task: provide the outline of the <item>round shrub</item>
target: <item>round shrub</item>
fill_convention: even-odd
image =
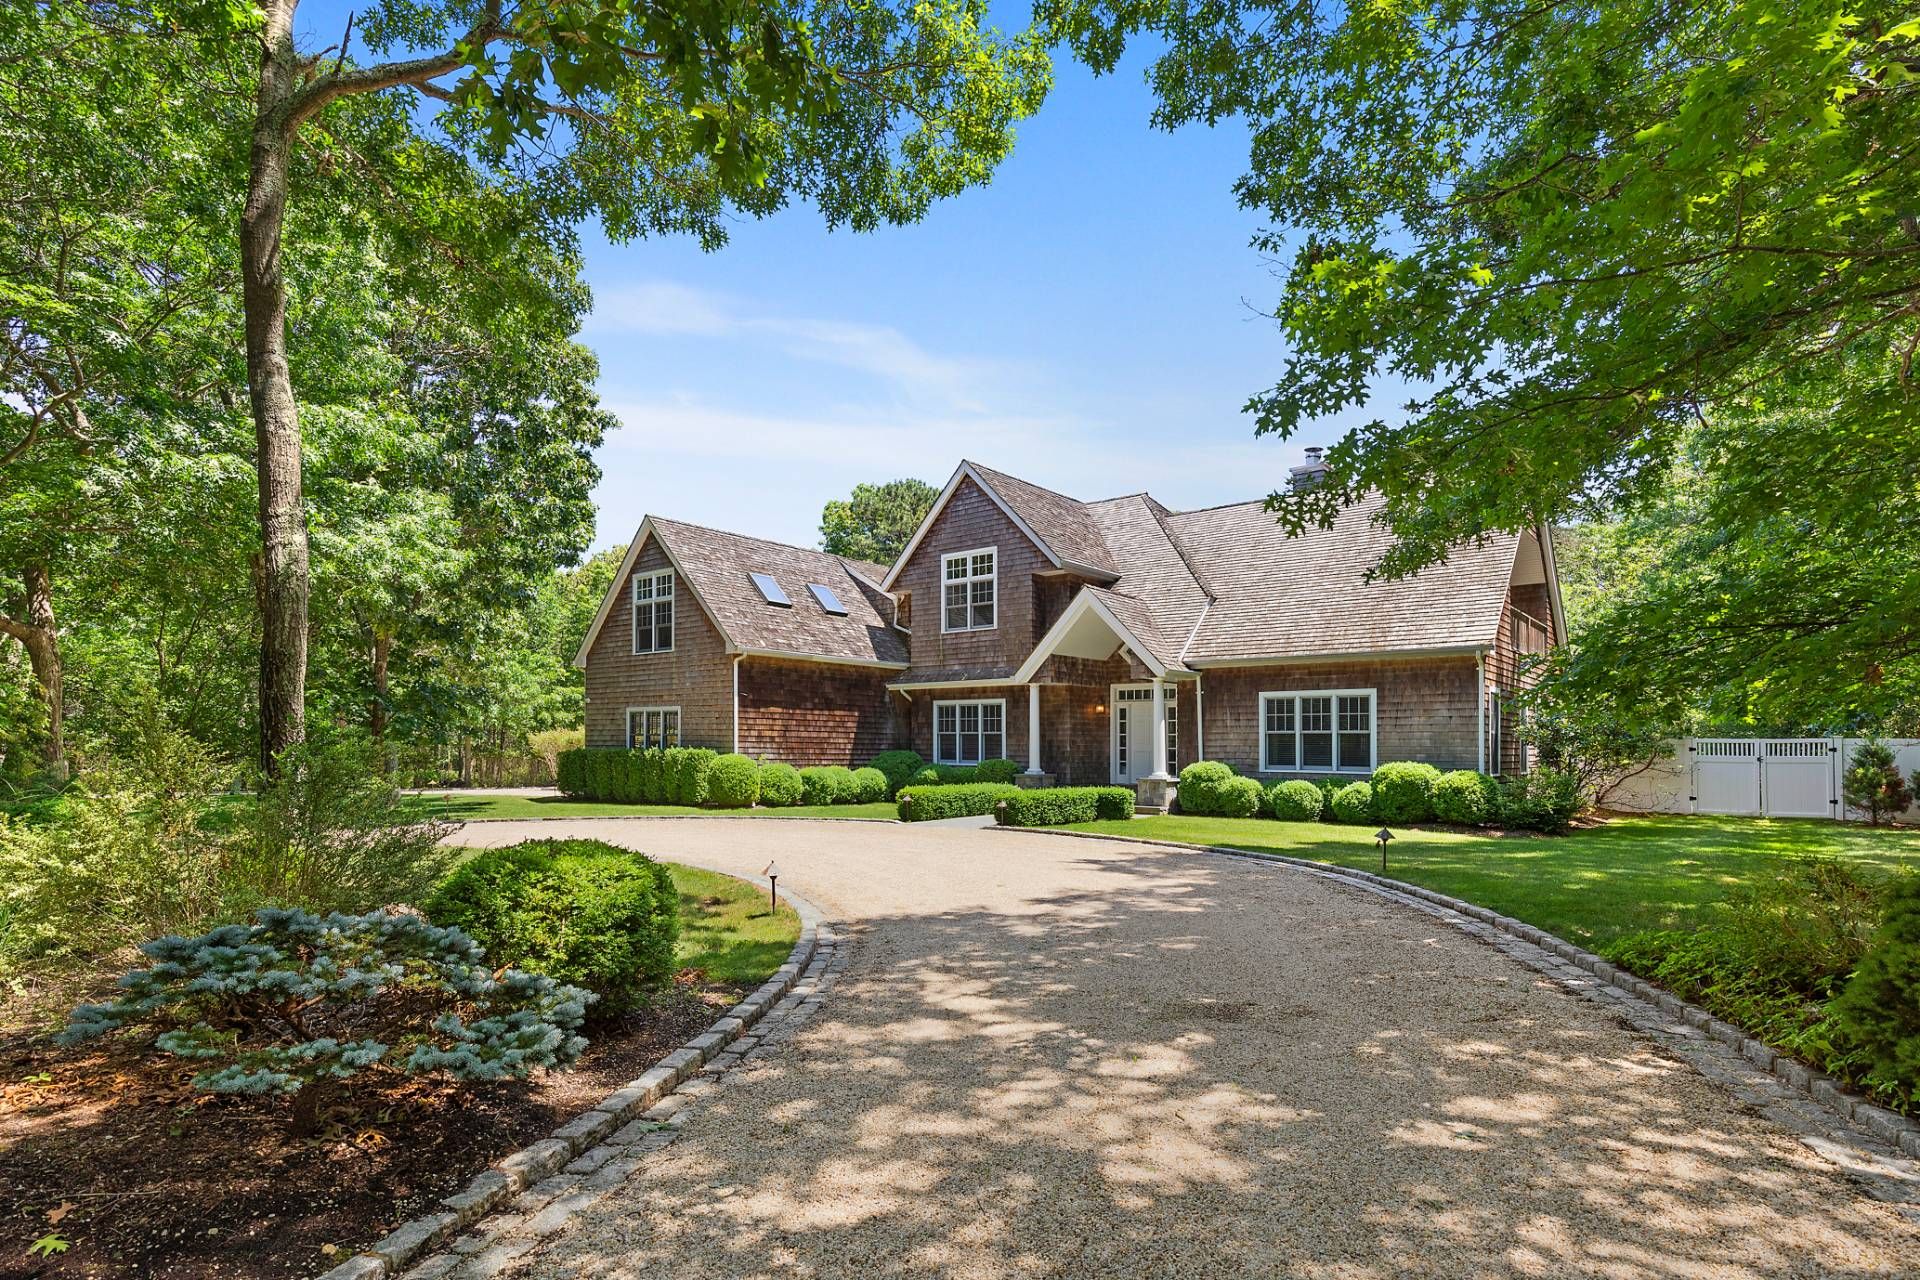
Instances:
[[[1382,821],[1392,823],[1415,823],[1431,820],[1434,815],[1432,791],[1441,771],[1429,764],[1414,762],[1391,762],[1377,767],[1371,780],[1374,816]]]
[[[755,804],[759,797],[759,767],[750,757],[738,754],[723,754],[712,760],[707,770],[706,803],[716,808],[747,808]]]
[[[975,767],[973,781],[984,783],[1010,783],[1014,777],[1022,772],[1022,766],[1010,759],[1001,758],[983,761]]]
[[[1354,782],[1335,790],[1332,801],[1332,812],[1335,821],[1350,824],[1370,823],[1375,820],[1373,787],[1367,782]]]
[[[428,916],[439,924],[461,929],[485,946],[492,960],[584,988],[601,998],[596,1013],[621,1013],[645,1006],[651,993],[672,978],[679,925],[677,892],[666,868],[639,854],[593,840],[532,841],[479,854],[449,877],[428,903]]]
[[[888,785],[887,798],[891,799],[902,786],[908,785],[923,768],[925,763],[919,753],[909,750],[895,750],[878,753],[869,763],[869,767],[879,770],[886,777]]]
[[[887,777],[882,771],[870,766],[851,771],[852,803],[866,804],[884,801],[888,798],[889,784]]]
[[[906,785],[916,787],[923,787],[943,785],[938,767],[929,765],[915,771]]]
[[[809,806],[824,806],[836,803],[835,779],[829,766],[811,766],[799,770],[803,788],[802,803]]]
[[[1493,778],[1473,770],[1456,770],[1444,774],[1433,784],[1432,799],[1434,816],[1442,822],[1470,826],[1484,825],[1495,818],[1498,799],[1498,784]]]
[[[1200,761],[1189,765],[1180,772],[1178,784],[1177,797],[1180,812],[1198,815],[1220,814],[1220,789],[1236,775],[1224,762]]]
[[[1309,822],[1319,820],[1324,804],[1321,788],[1313,782],[1298,779],[1273,783],[1266,790],[1264,799],[1267,812],[1278,820]]]
[[[1246,818],[1257,816],[1262,800],[1262,788],[1256,779],[1234,776],[1220,784],[1214,794],[1214,814],[1225,817]]]
[[[771,762],[759,766],[758,775],[760,803],[769,807],[790,807],[802,804],[803,784],[800,771],[791,765],[780,762]]]
[[[1886,894],[1881,923],[1847,986],[1829,1007],[1844,1039],[1864,1052],[1875,1075],[1910,1097],[1920,1092],[1920,875],[1909,874],[1896,881]]]

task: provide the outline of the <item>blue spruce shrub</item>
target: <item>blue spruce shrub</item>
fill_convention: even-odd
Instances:
[[[215,1093],[292,1095],[295,1131],[312,1132],[331,1088],[374,1068],[472,1081],[524,1078],[535,1069],[569,1065],[587,1048],[579,1033],[592,994],[548,977],[512,969],[496,972],[479,943],[458,929],[436,926],[414,913],[393,911],[317,916],[297,910],[263,909],[248,923],[226,925],[196,937],[162,937],[140,946],[151,965],[123,976],[115,1000],[76,1007],[59,1039],[69,1045],[135,1027],[154,1030],[153,1047],[199,1064],[194,1086]]]
[[[760,803],[769,807],[792,807],[802,803],[803,785],[800,771],[789,764],[778,762],[771,762],[759,766]]]

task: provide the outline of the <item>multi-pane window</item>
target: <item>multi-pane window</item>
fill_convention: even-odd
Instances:
[[[639,654],[670,651],[673,647],[674,601],[674,573],[670,570],[655,572],[637,573],[632,580],[633,653]]]
[[[1005,700],[986,701],[943,701],[934,703],[934,759],[937,764],[972,764],[1005,757]]]
[[[631,748],[655,747],[662,748],[677,746],[679,742],[680,709],[676,706],[666,707],[631,707],[627,709],[627,745]]]
[[[1375,695],[1373,690],[1264,693],[1260,695],[1261,769],[1270,772],[1368,772],[1374,767]]]
[[[946,555],[942,556],[943,602],[943,630],[949,632],[991,629],[996,626],[997,586],[997,551],[989,548]]]

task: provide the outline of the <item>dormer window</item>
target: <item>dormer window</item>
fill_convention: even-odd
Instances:
[[[942,556],[943,602],[943,631],[950,632],[994,629],[997,617],[997,548],[985,548]]]
[[[632,607],[633,653],[640,654],[672,651],[673,645],[674,599],[674,574],[670,569],[665,571],[636,573],[632,579]]]

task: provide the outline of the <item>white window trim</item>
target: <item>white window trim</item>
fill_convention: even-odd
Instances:
[[[1007,749],[1009,736],[1009,725],[1006,699],[969,699],[936,699],[932,705],[929,759],[935,764],[946,765],[972,765],[988,759],[1005,758],[1009,757],[989,757],[984,754],[984,741],[981,745],[981,760],[975,761],[954,760],[941,758],[939,752],[940,733],[938,728],[940,708],[947,706],[959,707],[965,705],[996,706],[1000,709],[1002,729],[1001,733],[1003,752]]]
[[[684,721],[681,708],[678,704],[662,705],[634,705],[625,708],[625,742],[628,749],[634,749],[634,738],[632,720],[635,713],[672,712],[676,718],[676,745],[681,744]]]
[[[941,555],[940,560],[940,610],[943,634],[956,634],[969,632],[997,630],[998,616],[998,549],[996,545]],[[976,581],[990,581],[993,585],[993,622],[985,626],[972,626],[971,583]],[[948,625],[946,601],[947,586],[964,582],[969,585],[968,626],[954,627]],[[976,576],[971,575],[971,556],[992,554],[994,569],[992,575]],[[961,579],[948,579],[946,566],[953,560],[968,560],[969,576]]]
[[[672,568],[635,571],[630,580],[629,606],[631,650],[634,655],[639,656],[673,652],[677,644],[680,616],[678,601],[677,573]],[[638,647],[637,609],[641,601],[638,595],[638,582],[644,578],[654,581],[655,595],[649,599],[658,599],[658,581],[663,578],[668,580],[673,588],[666,598],[672,600],[671,643],[663,648],[651,648],[643,650]],[[657,636],[657,622],[652,633]]]
[[[1264,691],[1256,696],[1256,724],[1259,737],[1258,750],[1261,773],[1284,774],[1370,774],[1377,766],[1379,750],[1378,733],[1378,694],[1375,688],[1351,688],[1347,689],[1311,689]],[[1292,766],[1273,766],[1268,763],[1265,707],[1268,699],[1281,698],[1299,699],[1305,697],[1327,697],[1335,699],[1333,732],[1335,767],[1300,766],[1299,736],[1302,732],[1297,705],[1295,716],[1296,764]],[[1369,759],[1364,770],[1346,765],[1339,757],[1338,697],[1366,696],[1369,700]]]

